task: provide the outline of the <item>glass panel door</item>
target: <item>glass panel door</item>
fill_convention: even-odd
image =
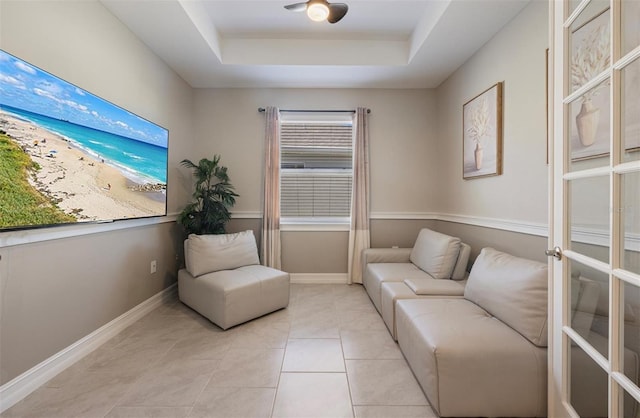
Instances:
[[[640,47],[640,0],[604,0],[560,1],[550,0],[552,59],[552,99],[551,109],[553,151],[550,194],[552,221],[549,244],[563,249],[563,257],[551,262],[550,301],[551,326],[550,361],[549,416],[596,417],[640,417]]]

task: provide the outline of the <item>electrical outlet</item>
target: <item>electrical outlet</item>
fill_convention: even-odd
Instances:
[[[156,260],[152,260],[150,264],[150,273],[152,274],[156,273],[157,269],[157,264]]]

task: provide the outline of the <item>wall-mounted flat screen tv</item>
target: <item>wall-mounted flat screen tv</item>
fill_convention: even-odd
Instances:
[[[0,231],[58,225],[82,222],[101,222],[166,215],[166,193],[168,150],[168,131],[159,126],[36,67],[0,49]]]

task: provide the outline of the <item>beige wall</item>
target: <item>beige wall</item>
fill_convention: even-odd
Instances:
[[[425,212],[431,206],[438,187],[438,183],[433,181],[434,167],[439,157],[433,151],[436,140],[436,109],[435,96],[432,90],[296,89],[204,89],[195,91],[195,135],[197,142],[193,150],[193,159],[220,154],[224,165],[228,167],[231,180],[240,196],[234,211],[261,211],[262,205],[264,114],[258,112],[258,108],[273,105],[285,109],[353,109],[358,106],[370,107],[371,199],[372,212]]]
[[[402,248],[412,248],[415,241],[421,228],[426,228],[435,229],[437,224],[434,220],[404,220],[373,219],[370,224],[371,246],[375,248],[393,247],[396,246]]]
[[[545,51],[548,46],[548,4],[543,1],[533,1],[501,31],[451,76],[436,90],[437,98],[438,141],[435,151],[438,155],[438,181],[437,195],[432,210],[439,213],[465,215],[529,222],[547,223],[547,179],[546,146]],[[462,105],[499,81],[504,82],[503,101],[504,115],[503,164],[503,175],[467,180],[462,180]]]
[[[281,232],[283,253],[283,270],[292,273],[331,274],[347,272],[347,258],[348,232],[289,231]],[[397,246],[403,248],[412,247],[420,229],[425,228],[436,229],[437,222],[432,220],[403,220],[375,219],[371,222],[371,245],[376,248]],[[232,233],[252,229],[259,245],[261,233],[261,219],[232,219],[227,226],[227,232]]]
[[[240,196],[234,209],[235,212],[262,212],[264,132],[264,114],[258,112],[258,108],[273,105],[285,109],[353,109],[359,106],[370,107],[371,206],[373,212],[422,213],[430,211],[438,188],[434,168],[438,157],[435,151],[436,104],[433,90],[293,89],[207,89],[196,90],[194,103],[196,139],[192,160],[221,153],[223,164],[228,167],[231,180]],[[284,269],[293,273],[346,273],[348,232],[288,232],[282,232],[282,260]],[[417,232],[410,226],[415,224],[411,221],[396,229],[380,220],[372,230],[374,243],[386,246],[413,243]],[[245,220],[235,220],[228,230],[237,230],[239,226],[248,224]]]
[[[535,236],[490,228],[461,224],[452,222],[438,221],[434,229],[445,234],[460,237],[461,240],[471,246],[471,254],[468,268],[469,270],[483,247],[490,247],[518,256],[546,263],[547,259],[544,253],[547,242],[547,237]]]
[[[49,241],[1,249],[3,270],[8,275],[2,278],[1,364],[2,384],[94,331],[175,282],[176,256],[180,251],[177,243],[175,222],[158,225],[70,238],[58,241]],[[157,260],[157,273],[150,275],[149,265],[151,260]]]
[[[435,151],[441,157],[437,160],[439,185],[431,211],[442,214],[457,215],[487,219],[503,219],[525,224],[547,224],[547,189],[546,139],[545,52],[548,45],[548,4],[542,1],[533,1],[500,32],[436,89],[438,130],[438,140]],[[503,140],[503,175],[467,180],[462,180],[462,105],[499,81],[503,82],[504,135]],[[495,229],[442,221],[437,221],[434,228],[438,231],[457,236],[472,246],[472,262],[483,247],[490,246],[519,256],[545,262],[543,253],[547,245],[547,238]]]
[[[176,255],[180,253],[180,234],[174,222],[43,242],[0,248],[0,384],[5,383],[162,290],[175,281]],[[169,212],[175,212],[186,202],[188,190],[184,189],[176,163],[190,154],[192,89],[172,71],[97,1],[4,1],[0,2],[0,48],[99,96],[169,129],[169,176],[168,202]],[[155,275],[149,275],[149,263],[155,259],[159,264]]]

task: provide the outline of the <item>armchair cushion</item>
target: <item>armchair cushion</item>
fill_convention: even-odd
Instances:
[[[547,265],[538,262],[513,256],[490,248],[483,248],[473,266],[464,293],[464,297],[480,306],[492,315],[512,328],[536,345],[542,347],[547,347]]]
[[[240,267],[251,265],[255,265],[260,263],[258,255],[256,241],[252,230],[245,231],[233,234],[211,235],[202,235],[190,234],[184,244],[186,269],[193,277],[197,277],[209,273],[217,271],[234,269]]]
[[[446,235],[424,228],[420,232],[410,255],[410,261],[424,271],[436,279],[449,279],[451,277],[459,255],[461,242],[459,238]]]

